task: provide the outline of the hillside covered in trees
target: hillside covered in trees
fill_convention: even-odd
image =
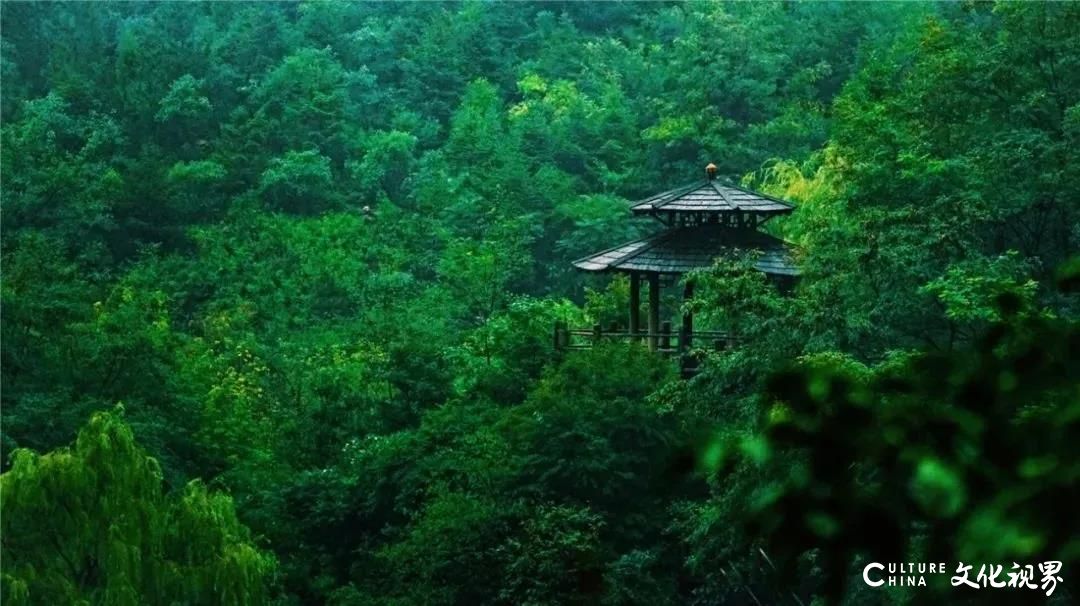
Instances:
[[[1080,297],[1080,3],[578,2],[308,3],[5,2],[0,9],[2,236],[2,471],[2,601],[14,604],[616,605],[1014,603],[1021,597],[1065,604],[1080,593]],[[733,256],[697,273],[696,317],[738,332],[736,346],[702,353],[700,373],[684,378],[673,359],[623,341],[570,352],[556,348],[552,328],[625,322],[628,281],[576,272],[571,261],[657,230],[657,223],[631,218],[629,202],[699,179],[710,161],[724,180],[792,202],[796,211],[767,225],[769,233],[790,243],[801,275],[791,292],[778,291],[746,258]],[[974,564],[1063,562],[1057,590],[952,587],[946,575],[923,587],[868,587],[860,573],[870,561]]]

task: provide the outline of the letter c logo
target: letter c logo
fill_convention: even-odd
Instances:
[[[884,584],[884,580],[872,581],[869,576],[870,569],[884,570],[884,566],[879,563],[871,563],[864,567],[863,574],[863,578],[867,585],[875,588]]]

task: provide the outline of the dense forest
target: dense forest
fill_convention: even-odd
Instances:
[[[1080,576],[1080,329],[1080,3],[570,2],[311,3],[4,2],[2,42],[2,597],[5,603],[115,605],[788,604],[1071,603]],[[584,327],[626,320],[627,280],[576,272],[570,261],[656,230],[655,222],[632,219],[628,203],[699,178],[710,161],[725,180],[793,202],[797,210],[767,226],[794,247],[801,277],[784,293],[735,254],[696,274],[695,314],[738,330],[738,346],[704,353],[699,373],[681,377],[676,362],[631,341],[562,352],[551,339],[556,322]],[[956,563],[1019,564],[1064,563],[1050,598],[1037,571],[1034,588],[952,587]],[[950,569],[924,587],[869,587],[862,566],[871,562],[946,562]]]

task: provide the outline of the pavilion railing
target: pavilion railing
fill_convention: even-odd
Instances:
[[[570,328],[565,323],[557,322],[554,331],[554,345],[557,350],[576,350],[589,349],[603,340],[620,340],[637,341],[649,346],[652,350],[665,354],[687,354],[696,349],[707,349],[720,350],[732,348],[738,343],[738,339],[726,331],[702,330],[695,330],[689,333],[682,329],[673,332],[671,322],[663,322],[656,333],[645,331],[634,332],[614,324],[606,329],[597,323],[590,329]]]

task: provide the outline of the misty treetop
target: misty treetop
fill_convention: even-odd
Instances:
[[[1063,562],[1052,604],[1075,599],[1079,386],[1077,329],[1080,228],[1080,3],[599,2],[3,3],[0,7],[0,170],[2,181],[2,597],[14,604],[611,604],[908,604],[929,601],[1005,602],[1017,594],[948,587],[873,589],[857,573],[867,561]],[[701,352],[701,371],[687,381],[675,361],[634,343],[601,343],[583,352],[556,349],[552,328],[626,322],[629,281],[575,272],[572,260],[658,231],[660,224],[632,218],[629,203],[700,178],[710,162],[724,181],[793,202],[796,210],[763,228],[791,245],[801,278],[783,293],[738,254],[693,273],[697,294],[685,309],[675,296],[661,300],[665,315],[693,311],[698,322],[736,331],[737,346]]]

